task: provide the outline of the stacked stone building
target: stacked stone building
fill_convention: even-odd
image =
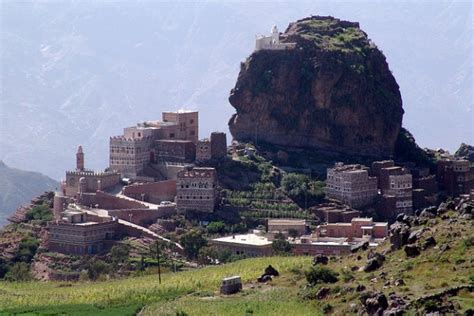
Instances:
[[[199,137],[198,132],[199,125],[198,120],[198,112],[194,111],[180,111],[176,112],[163,112],[162,121],[149,121],[137,124],[137,126],[125,128],[123,135],[110,137],[110,169],[115,170],[120,173],[125,177],[135,178],[140,175],[149,163],[156,161],[160,158],[172,156],[177,156],[177,159],[192,159],[193,155],[192,150],[189,150],[190,144],[182,141],[190,141],[193,145],[197,143]],[[160,143],[156,144],[155,141],[166,140],[170,142]],[[158,149],[158,158],[156,148],[165,150],[163,154]]]
[[[219,160],[227,156],[227,149],[226,134],[222,132],[211,132],[210,139],[206,139],[200,140],[196,146],[196,161],[201,162],[205,162],[211,160]]]
[[[354,208],[361,208],[374,204],[378,192],[377,185],[377,178],[369,176],[368,168],[359,164],[349,165],[345,165],[342,163],[336,163],[334,167],[327,170],[326,191],[327,197],[338,200]]]
[[[411,172],[408,169],[395,165],[393,160],[388,160],[386,161],[377,161],[372,164],[371,174],[377,177],[378,181],[378,185],[381,194],[381,198],[387,200],[385,203],[391,203],[391,208],[387,208],[385,216],[389,218],[401,213],[410,214],[413,212],[413,202],[412,198],[413,192],[413,180]],[[393,209],[393,201],[395,205]]]
[[[186,168],[178,172],[177,181],[177,190],[176,205],[179,213],[184,213],[188,211],[204,212],[209,213],[214,211],[217,199],[217,174],[215,168],[208,168],[197,167],[193,168]]]
[[[446,159],[438,161],[437,172],[437,179],[440,186],[440,189],[453,196],[457,196],[461,194],[470,194],[470,192],[474,187],[474,168],[468,160],[464,159]]]

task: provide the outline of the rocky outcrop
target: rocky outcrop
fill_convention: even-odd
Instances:
[[[367,34],[360,29],[358,23],[344,21],[331,17],[312,16],[290,24],[286,31],[281,35],[281,42],[297,42],[296,49],[280,50],[262,50],[254,52],[242,65],[238,79],[229,99],[236,112],[229,121],[229,127],[234,139],[264,143],[288,147],[297,147],[317,149],[326,151],[374,157],[391,155],[400,130],[403,116],[402,102],[398,86],[381,51],[368,39]]]
[[[470,162],[474,162],[474,146],[463,143],[462,143],[459,148],[455,153],[454,156],[458,158],[464,158],[470,161]]]

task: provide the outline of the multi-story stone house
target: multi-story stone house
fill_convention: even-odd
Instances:
[[[175,112],[163,112],[162,117],[162,121],[149,121],[137,124],[137,126],[124,128],[123,135],[110,137],[110,159],[109,164],[111,169],[121,173],[123,177],[127,177],[134,178],[140,175],[148,164],[157,160],[156,151],[152,150],[156,140],[162,140],[177,141],[177,147],[182,146],[181,141],[190,141],[195,145],[198,140],[198,111],[179,111]],[[166,144],[166,149],[169,153],[170,145]]]
[[[369,177],[368,168],[361,165],[345,165],[342,163],[336,163],[334,167],[327,169],[326,192],[327,197],[340,201],[354,208],[362,208],[370,205],[374,203],[378,193],[377,184],[377,177]]]
[[[217,199],[217,174],[215,168],[185,168],[177,173],[177,198],[176,196],[177,211],[181,213],[189,211],[208,212],[206,213],[213,212],[215,208]]]

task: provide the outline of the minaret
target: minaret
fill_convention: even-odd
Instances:
[[[274,44],[279,44],[279,33],[276,25],[274,25],[271,32],[272,42]]]
[[[76,170],[79,171],[84,171],[84,155],[82,147],[83,146],[79,146],[76,155]]]

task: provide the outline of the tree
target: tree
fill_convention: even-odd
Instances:
[[[211,234],[222,234],[226,232],[226,226],[224,222],[220,221],[216,221],[208,224],[206,228],[208,233]]]
[[[205,246],[200,249],[199,252],[197,259],[200,264],[207,265],[216,263],[216,258],[218,261],[218,253],[215,247],[209,246]]]
[[[130,246],[126,244],[117,244],[112,247],[110,252],[109,255],[110,256],[112,265],[116,268],[121,264],[122,264],[128,261],[130,253]]]
[[[338,281],[338,273],[337,273],[330,269],[325,267],[317,266],[316,267],[312,267],[310,270],[305,272],[305,275],[307,280],[309,284],[314,285],[320,283],[334,283]]]
[[[105,262],[101,260],[95,260],[91,262],[90,262],[87,268],[87,274],[90,280],[96,280],[103,274],[107,274],[110,270],[110,266]]]
[[[14,261],[18,262],[22,262],[29,263],[35,255],[40,243],[38,239],[31,236],[29,236],[24,238],[20,241],[18,249],[14,259]]]
[[[43,204],[44,205],[38,205],[33,207],[27,212],[25,216],[28,221],[35,220],[39,220],[44,223],[52,220],[53,218],[53,214],[51,210],[47,205]]]
[[[203,236],[203,231],[194,229],[182,235],[180,239],[180,244],[184,247],[184,251],[188,258],[195,259],[198,255],[201,248],[207,245],[207,240]]]
[[[281,185],[283,189],[291,199],[295,201],[300,207],[306,208],[320,202],[324,199],[325,195],[324,190],[325,183],[322,181],[315,181],[311,180],[308,176],[302,174],[290,173],[284,176],[282,180]]]
[[[23,262],[18,262],[9,269],[5,276],[5,280],[10,281],[20,282],[23,281],[28,281],[32,279],[29,266],[27,263]]]
[[[272,243],[272,248],[275,253],[280,255],[284,254],[288,254],[290,252],[292,248],[291,244],[287,241],[285,237],[282,233],[279,232],[275,234],[274,239]]]

